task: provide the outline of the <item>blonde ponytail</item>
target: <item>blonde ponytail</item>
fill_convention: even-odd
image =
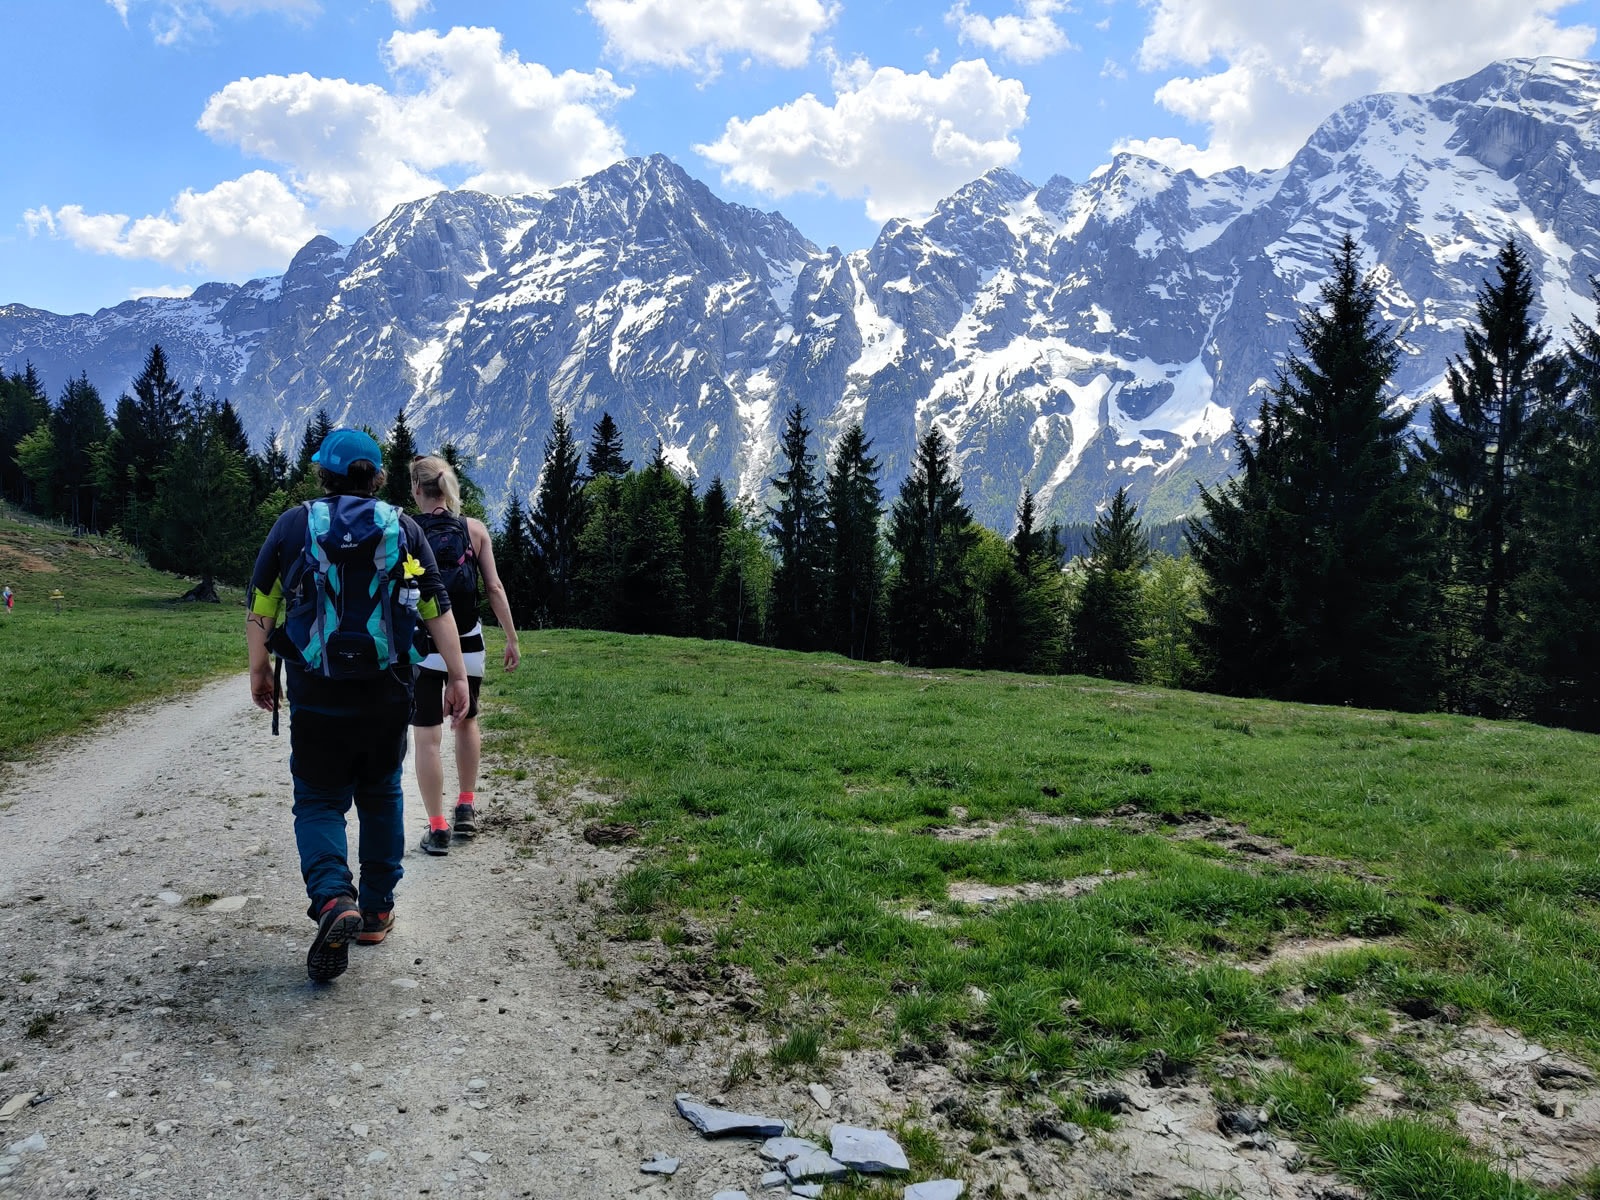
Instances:
[[[424,498],[424,508],[444,505],[452,514],[459,514],[461,509],[460,486],[455,470],[443,458],[436,456],[427,456],[414,459],[409,470],[412,488]]]

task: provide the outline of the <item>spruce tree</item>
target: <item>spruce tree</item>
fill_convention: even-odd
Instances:
[[[878,462],[859,422],[848,427],[836,448],[825,486],[824,514],[828,529],[827,622],[834,650],[856,660],[867,657],[876,643],[883,577],[881,526],[883,517],[882,494],[878,481]]]
[[[622,632],[676,635],[687,633],[689,614],[687,581],[684,574],[680,522],[683,492],[688,488],[666,461],[660,444],[648,468],[623,476],[624,558],[618,609],[618,626]]]
[[[54,468],[51,484],[60,514],[74,525],[96,529],[100,527],[99,496],[95,465],[95,452],[107,439],[110,427],[100,395],[85,374],[65,386],[48,422],[53,442]]]
[[[418,454],[415,438],[407,422],[403,407],[397,413],[390,437],[383,448],[384,461],[382,465],[387,477],[379,497],[398,508],[407,508],[411,502],[410,470],[412,461]]]
[[[1017,669],[1035,673],[1049,673],[1059,669],[1064,651],[1062,641],[1065,620],[1060,583],[1060,526],[1038,527],[1035,499],[1031,489],[1025,489],[1017,514],[1017,526],[1011,542],[1012,560],[1018,579],[1016,630]]]
[[[540,611],[535,583],[537,555],[518,492],[513,489],[507,502],[505,517],[500,531],[492,537],[497,571],[505,588],[514,624],[518,629],[543,627],[547,623]]]
[[[814,469],[815,459],[809,448],[810,434],[803,407],[796,403],[787,416],[780,445],[783,469],[769,482],[779,498],[777,506],[768,508],[768,533],[777,554],[769,622],[774,644],[784,648],[810,650],[820,645],[827,552],[822,498]]]
[[[111,503],[124,537],[140,545],[148,541],[154,518],[153,506],[158,476],[177,446],[186,417],[185,393],[171,377],[163,349],[156,343],[149,351],[143,368],[132,384],[132,394],[119,397],[112,430],[99,464],[99,483]]]
[[[1152,558],[1149,542],[1125,489],[1121,488],[1096,520],[1089,540],[1089,554],[1083,586],[1077,597],[1070,619],[1073,661],[1080,672],[1105,678],[1130,681],[1135,678],[1138,656],[1138,641],[1144,632],[1145,614],[1140,573]]]
[[[904,661],[916,665],[943,666],[961,663],[971,647],[967,626],[972,607],[972,587],[963,569],[966,553],[978,538],[970,511],[963,503],[960,483],[953,473],[949,449],[937,427],[932,427],[919,442],[914,473],[904,482],[891,513],[888,540],[896,556],[896,572],[889,590],[889,622],[892,645]]]
[[[1526,478],[1540,420],[1560,406],[1563,383],[1561,358],[1548,352],[1549,337],[1531,320],[1535,281],[1515,240],[1508,240],[1497,257],[1496,278],[1479,289],[1476,306],[1477,326],[1464,332],[1464,355],[1452,361],[1448,375],[1451,406],[1436,399],[1431,408],[1432,441],[1422,448],[1430,495],[1445,556],[1444,688],[1449,707],[1485,715],[1515,715],[1525,709],[1527,681],[1505,641],[1518,616],[1507,606],[1516,582],[1531,560],[1533,549],[1525,521],[1528,490]]]
[[[50,415],[48,400],[30,361],[24,371],[0,378],[0,497],[25,505],[31,502],[29,482],[17,461],[17,446],[24,438],[46,423]]]
[[[238,449],[238,428],[226,417],[224,404],[208,400],[198,392],[185,418],[182,434],[158,477],[159,489],[152,509],[150,557],[153,565],[200,578],[198,582],[183,598],[217,603],[216,581],[242,582],[248,571],[251,553],[252,510],[247,456]]]
[[[1209,522],[1189,534],[1204,578],[1199,636],[1217,666],[1217,687],[1316,702],[1416,709],[1432,701],[1427,525],[1416,474],[1407,470],[1406,415],[1389,411],[1389,383],[1398,355],[1392,331],[1377,321],[1377,286],[1361,274],[1354,241],[1345,237],[1319,301],[1296,324],[1301,349],[1291,355],[1263,410],[1255,446],[1236,430],[1243,476],[1202,497]]]
[[[1505,638],[1510,659],[1520,666],[1526,685],[1528,715],[1541,722],[1600,733],[1600,540],[1595,536],[1600,527],[1600,331],[1578,320],[1565,353],[1567,371],[1559,402],[1543,406],[1523,518],[1529,551],[1521,573],[1508,585],[1507,606],[1518,615]]]
[[[604,476],[619,478],[631,470],[631,462],[623,457],[623,446],[620,433],[608,412],[603,412],[600,420],[596,423],[586,465],[587,478],[593,480]]]
[[[533,506],[529,518],[531,540],[542,563],[549,624],[560,627],[569,624],[576,617],[574,590],[580,564],[580,540],[586,519],[585,494],[580,472],[581,453],[565,412],[556,411],[551,432],[544,442],[544,456]]]
[[[291,486],[297,485],[311,474],[313,456],[320,448],[322,442],[334,428],[332,421],[325,408],[319,408],[305,429],[290,482]]]

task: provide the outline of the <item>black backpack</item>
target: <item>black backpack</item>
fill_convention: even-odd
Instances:
[[[433,551],[442,581],[449,595],[458,631],[466,634],[479,620],[478,564],[465,518],[449,513],[422,514],[417,519]]]

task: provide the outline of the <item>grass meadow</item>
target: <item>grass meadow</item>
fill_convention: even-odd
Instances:
[[[1600,1060],[1600,744],[1591,736],[1516,724],[1239,700],[1077,679],[911,669],[734,645],[570,632],[526,633],[522,671],[494,677],[486,692],[492,770],[527,773],[526,760],[550,755],[614,799],[601,816],[639,827],[641,856],[610,897],[614,931],[699,967],[733,967],[751,975],[774,1069],[801,1069],[863,1045],[959,1056],[962,1075],[1024,1107],[1053,1104],[1067,1117],[1100,1128],[1110,1119],[1083,1106],[1080,1086],[1154,1064],[1196,1073],[1223,1101],[1270,1107],[1273,1123],[1376,1200],[1519,1200],[1600,1195],[1600,1169],[1548,1194],[1516,1178],[1457,1133],[1451,1113],[1476,1087],[1389,1037],[1405,1013],[1443,1014],[1446,1024],[1504,1025],[1595,1066]],[[168,694],[244,663],[238,594],[219,606],[174,603],[186,584],[142,567],[115,541],[82,539],[0,510],[0,580],[18,592],[16,612],[0,619],[0,760],[13,763],[127,703]],[[941,1152],[936,1140],[910,1136],[907,1148],[931,1167]],[[1378,1110],[1366,1102],[1376,1081],[1398,1101]],[[1243,1047],[1261,1069],[1222,1071]]]
[[[1594,1065],[1600,1059],[1600,747],[1592,736],[1509,723],[1288,705],[1062,678],[909,669],[724,644],[558,631],[525,636],[523,671],[494,683],[490,726],[499,756],[555,755],[617,797],[607,817],[638,825],[647,852],[615,890],[619,933],[751,971],[760,982],[777,1066],[863,1045],[960,1044],[970,1076],[1027,1102],[1051,1097],[1067,1116],[1085,1117],[1074,1086],[1157,1062],[1200,1073],[1224,1100],[1269,1106],[1275,1122],[1374,1198],[1519,1198],[1547,1194],[1504,1173],[1451,1128],[1452,1104],[1473,1095],[1471,1081],[1438,1072],[1385,1039],[1403,1012],[1444,1013],[1453,1022],[1506,1026]],[[1207,1076],[1223,1044],[1252,1046],[1266,1070]],[[1397,1116],[1362,1109],[1374,1078],[1401,1094]],[[710,948],[684,945],[685,916],[714,930]],[[984,903],[985,892],[1032,884],[1015,903]],[[1600,1195],[1598,1172],[1553,1195]],[[1275,956],[1310,941],[1330,953]]]
[[[9,585],[16,594],[16,606],[8,617],[0,607],[0,770],[32,753],[46,740],[86,730],[107,712],[133,702],[173,694],[188,685],[244,666],[242,591],[223,589],[222,605],[178,603],[189,582],[143,567],[125,545],[107,537],[78,538],[59,526],[19,516],[14,510],[0,506],[0,586]],[[63,595],[59,606],[49,597],[57,590]]]

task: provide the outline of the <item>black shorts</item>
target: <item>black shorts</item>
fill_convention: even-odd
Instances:
[[[418,727],[436,727],[444,724],[443,697],[448,678],[446,673],[420,667],[413,667],[414,691],[414,704],[411,725]],[[482,681],[481,677],[468,676],[470,702],[466,717],[477,717],[479,710],[479,695]]]

